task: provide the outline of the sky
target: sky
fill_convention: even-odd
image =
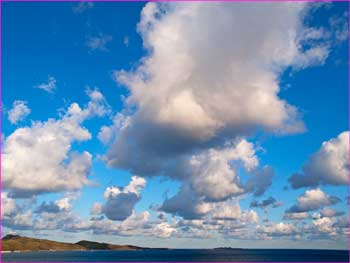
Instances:
[[[225,246],[248,248],[323,248],[346,249],[349,230],[347,222],[349,160],[348,95],[348,3],[153,3],[139,2],[105,3],[79,2],[46,3],[4,2],[2,8],[3,81],[2,92],[2,234],[15,233],[27,236],[73,242],[84,239],[114,243],[154,247],[187,248],[209,248]]]

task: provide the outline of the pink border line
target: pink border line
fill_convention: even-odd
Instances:
[[[242,2],[256,2],[254,3],[263,2],[348,2],[348,15],[350,15],[350,0],[334,0],[330,1],[326,0],[154,0],[150,1],[144,0],[89,0],[85,1],[79,0],[0,0],[0,132],[0,194],[2,191],[2,131],[3,111],[2,90],[2,2]],[[350,46],[350,40],[348,36],[348,130],[350,130],[350,124],[349,120],[350,114]],[[350,173],[348,176],[349,181],[348,186],[348,217],[347,215],[348,222],[348,226],[350,226]],[[0,263],[2,262],[2,220],[0,217]],[[350,250],[350,230],[348,236],[348,253]],[[350,32],[350,22],[348,19],[348,32]],[[187,261],[178,261],[174,263],[187,263]],[[349,154],[348,158],[350,163],[350,144],[349,147]],[[1,215],[2,204],[0,201],[0,213]],[[111,263],[111,261],[107,262],[100,261],[98,262],[105,263]],[[257,263],[255,262],[250,262],[244,261],[244,263]],[[76,261],[76,263],[88,263],[86,262],[82,262]],[[293,262],[296,263],[306,263],[301,261],[299,262]],[[129,262],[117,262],[120,263],[131,263]],[[348,262],[350,262],[350,252],[349,254],[349,258]],[[162,261],[162,263],[167,263],[167,261]],[[267,263],[271,263],[273,262],[263,261]],[[132,261],[137,263],[140,261]],[[241,263],[240,261],[236,261],[237,263]],[[208,262],[200,262],[203,263],[210,263]],[[18,261],[18,263],[22,263],[21,261]],[[350,142],[350,136],[349,138],[349,144]],[[27,261],[23,262],[23,263],[27,263]],[[38,263],[43,261],[37,261]],[[57,263],[63,263],[62,261]],[[278,263],[277,261],[272,263]],[[330,262],[324,262],[327,263],[332,263]]]
[[[350,0],[331,0],[333,1],[325,0],[154,0],[150,1],[146,0],[89,0],[85,1],[77,0],[0,0],[0,2],[241,2],[239,3],[246,2],[252,2],[256,3],[261,2],[349,2]]]

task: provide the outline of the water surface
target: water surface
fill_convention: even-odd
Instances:
[[[5,262],[24,261],[46,261],[50,262],[55,261],[75,262],[82,261],[98,262],[125,261],[150,261],[154,262],[165,261],[169,262],[184,261],[190,262],[197,261],[227,261],[273,261],[271,262],[285,261],[324,262],[328,261],[339,262],[349,262],[349,252],[344,250],[309,250],[287,249],[253,249],[231,250],[212,250],[190,249],[181,249],[163,250],[151,249],[153,250],[131,251],[60,251],[20,252],[4,253],[1,260]]]

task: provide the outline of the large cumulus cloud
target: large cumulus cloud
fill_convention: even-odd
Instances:
[[[168,3],[164,4],[148,3],[143,9],[138,27],[148,54],[134,71],[127,72],[122,70],[115,72],[116,80],[126,86],[130,92],[126,100],[126,110],[116,117],[113,125],[102,127],[99,137],[105,143],[112,140],[112,144],[105,156],[105,160],[110,166],[125,169],[141,176],[163,175],[183,182],[183,186],[174,201],[167,200],[168,209],[174,210],[179,201],[185,199],[181,194],[188,196],[188,188],[196,194],[190,198],[203,202],[217,202],[248,192],[253,192],[257,196],[262,195],[270,185],[274,173],[271,167],[259,168],[255,159],[249,165],[248,173],[253,173],[248,185],[242,186],[236,165],[231,164],[241,159],[232,152],[242,138],[252,135],[258,130],[281,134],[301,133],[305,128],[297,108],[279,97],[279,75],[288,67],[299,69],[324,62],[329,52],[328,47],[316,34],[311,34],[315,29],[305,26],[303,20],[308,8],[306,4],[298,3],[286,3],[255,5],[232,3]],[[185,212],[203,213],[195,206]],[[238,155],[250,158],[248,154],[242,153]]]

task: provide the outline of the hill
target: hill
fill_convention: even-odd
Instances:
[[[83,247],[88,250],[139,250],[148,249],[146,248],[128,245],[116,245],[112,244],[95,242],[83,240],[76,243],[74,243]]]
[[[76,243],[68,243],[36,238],[24,237],[17,235],[7,235],[2,238],[2,251],[29,251],[52,250],[58,251],[71,250],[69,251],[76,250],[137,250],[148,249],[140,247],[128,245],[116,245],[112,244],[95,242],[83,240]]]
[[[39,239],[19,236],[17,235],[8,235],[2,238],[2,251],[28,251],[51,250],[87,250],[81,246],[76,244],[60,242],[43,239]]]

